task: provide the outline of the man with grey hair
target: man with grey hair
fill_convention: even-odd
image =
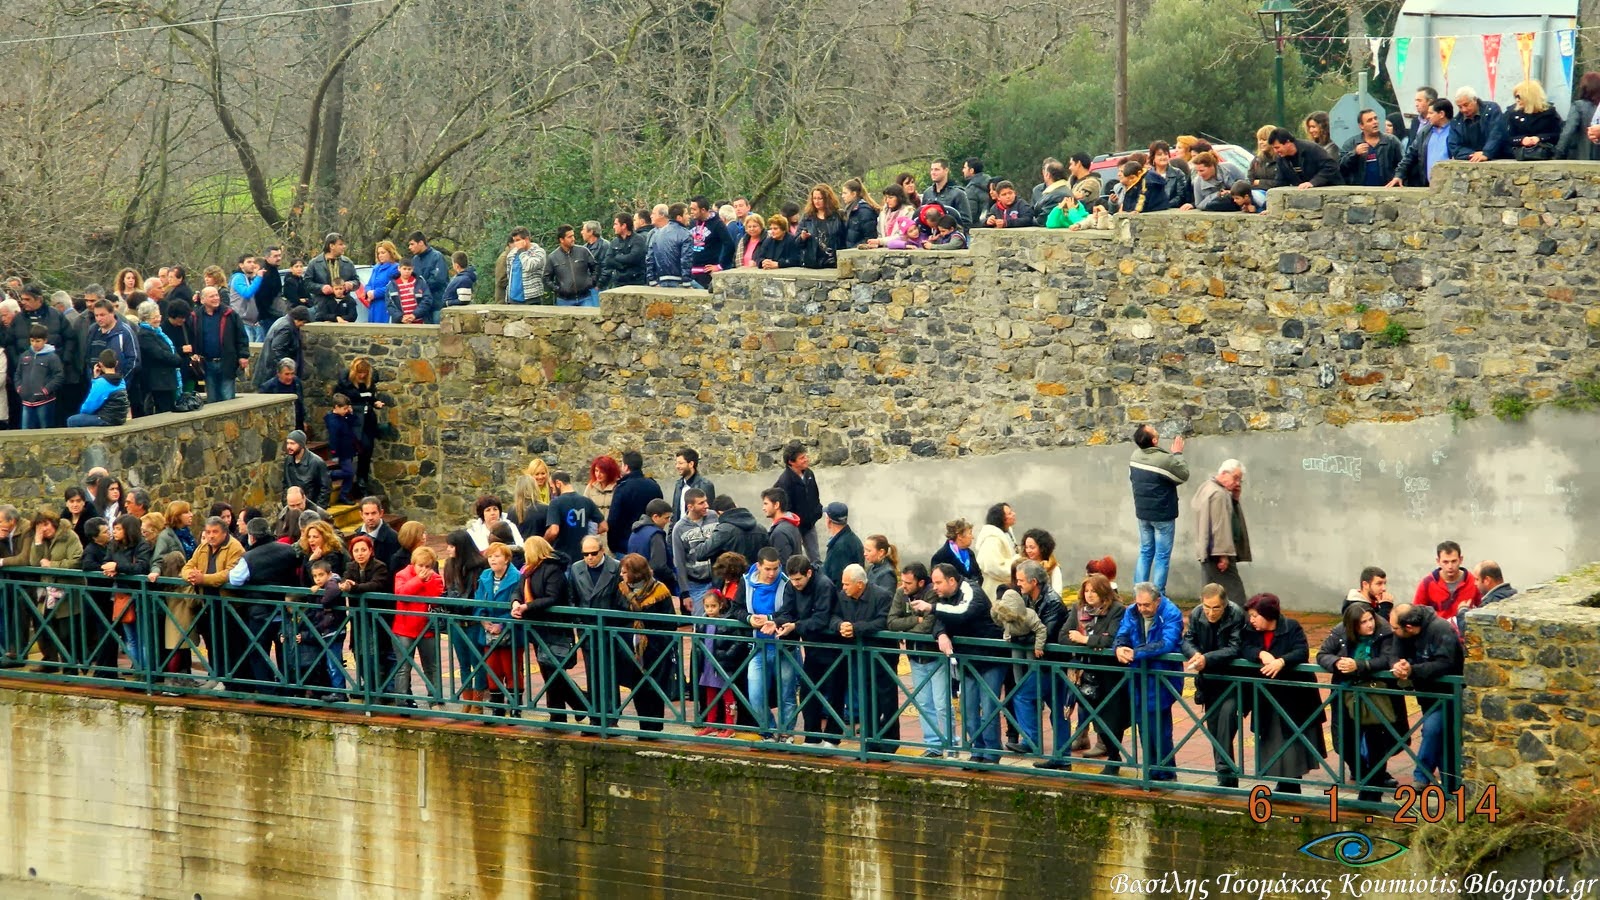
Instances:
[[[878,633],[886,630],[892,597],[880,587],[871,584],[863,566],[853,563],[842,569],[839,593],[831,616],[830,627],[842,640],[881,649],[868,652],[861,667],[851,668],[852,673],[865,673],[866,691],[851,691],[850,698],[868,697],[871,703],[869,709],[854,709],[856,721],[861,725],[863,748],[869,752],[894,754],[899,740],[899,694],[896,670],[899,657],[897,642],[877,638]]]
[[[286,357],[279,360],[276,369],[276,377],[258,386],[258,393],[267,394],[289,395],[295,397],[295,428],[305,430],[305,412],[303,400],[303,384],[297,375],[298,367],[295,360]]]
[[[1248,531],[1239,498],[1244,476],[1244,468],[1237,459],[1228,459],[1219,466],[1217,474],[1203,483],[1190,502],[1196,516],[1195,554],[1202,566],[1203,582],[1221,584],[1229,597],[1244,597],[1248,595],[1238,569],[1238,564],[1251,561]]]
[[[1456,114],[1450,126],[1457,145],[1455,158],[1475,162],[1483,162],[1507,157],[1508,127],[1502,108],[1493,101],[1480,99],[1473,87],[1465,86],[1458,89],[1455,94]]]
[[[242,320],[223,303],[218,288],[207,285],[199,294],[199,309],[192,310],[189,330],[196,335],[191,362],[203,372],[209,403],[234,399],[236,378],[240,372],[247,371],[250,364],[249,345]]]
[[[1171,705],[1183,691],[1183,677],[1172,674],[1181,668],[1181,663],[1161,659],[1166,655],[1179,653],[1184,622],[1181,611],[1150,582],[1140,582],[1134,586],[1134,604],[1126,610],[1114,642],[1117,661],[1139,672],[1134,681],[1134,720],[1139,731],[1141,752],[1146,764],[1154,769],[1150,777],[1158,781],[1175,781]]]
[[[597,289],[603,290],[608,288],[606,260],[610,250],[610,244],[602,235],[600,222],[586,219],[581,225],[581,240],[595,262],[595,270],[597,274]]]

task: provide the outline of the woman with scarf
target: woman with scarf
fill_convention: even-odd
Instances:
[[[973,531],[971,523],[963,518],[959,518],[946,523],[946,543],[933,555],[929,569],[945,563],[952,565],[964,581],[972,583],[974,588],[981,589],[983,581],[983,575],[978,563],[976,554],[972,551]]]
[[[1374,607],[1362,600],[1345,606],[1341,624],[1335,626],[1320,645],[1316,663],[1331,674],[1333,685],[1345,685],[1334,723],[1334,738],[1342,763],[1349,769],[1351,781],[1361,786],[1359,800],[1379,801],[1381,790],[1395,787],[1395,780],[1387,773],[1387,761],[1400,749],[1396,735],[1406,735],[1408,728],[1404,695],[1365,690],[1361,688],[1396,688],[1392,681],[1377,681],[1377,675],[1391,669],[1396,659],[1396,646],[1389,623],[1377,615]]]
[[[618,674],[634,675],[626,667],[636,667],[637,679],[631,695],[641,731],[659,732],[663,730],[667,703],[677,699],[683,682],[679,672],[675,621],[634,620],[633,653],[631,657],[617,659]],[[628,554],[620,560],[621,582],[618,588],[621,609],[637,613],[672,615],[676,613],[671,591],[654,577],[649,561],[641,554]]]
[[[171,412],[175,410],[182,382],[181,376],[185,363],[170,339],[161,328],[162,320],[160,305],[156,301],[146,300],[137,307],[138,326],[135,330],[140,357],[133,380],[138,396],[130,397],[133,413],[137,415]]]
[[[181,551],[187,559],[193,555],[198,545],[198,541],[192,531],[193,514],[191,505],[186,501],[179,500],[169,503],[164,514],[165,526],[156,537],[154,543],[154,558],[160,559],[170,552]]]

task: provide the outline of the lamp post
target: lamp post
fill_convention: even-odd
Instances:
[[[1275,75],[1277,124],[1281,127],[1287,127],[1284,75],[1284,50],[1288,37],[1287,18],[1298,11],[1292,0],[1266,0],[1262,8],[1257,11],[1264,39],[1272,41],[1275,47]]]

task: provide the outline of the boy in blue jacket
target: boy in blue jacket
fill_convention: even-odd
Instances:
[[[363,496],[360,486],[355,483],[355,468],[359,450],[360,420],[353,412],[351,400],[343,394],[334,394],[332,411],[325,414],[324,422],[329,446],[337,461],[338,467],[331,475],[331,480],[340,480],[340,498],[344,503]]]
[[[115,351],[108,349],[102,351],[93,370],[94,378],[88,394],[78,413],[68,418],[66,427],[95,427],[118,426],[125,423],[129,414],[130,404],[127,391],[122,376],[118,371],[119,359]]]

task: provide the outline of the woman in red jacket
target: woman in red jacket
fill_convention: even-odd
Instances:
[[[443,594],[443,580],[436,568],[436,555],[427,546],[418,546],[412,552],[410,565],[400,569],[395,578],[395,593],[403,597],[413,597],[417,600],[398,600],[392,629],[397,663],[402,673],[396,680],[401,691],[409,698],[413,655],[420,653],[420,663],[431,710],[439,703],[441,698],[439,642],[429,614],[432,606],[431,600]],[[477,698],[463,691],[463,700],[470,702]],[[407,698],[404,705],[415,709],[415,702]]]

